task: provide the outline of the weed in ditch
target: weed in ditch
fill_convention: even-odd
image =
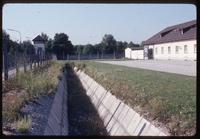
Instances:
[[[23,118],[19,119],[16,123],[16,130],[19,132],[24,133],[29,132],[27,131],[31,128],[32,124],[32,120],[30,116],[24,116]]]

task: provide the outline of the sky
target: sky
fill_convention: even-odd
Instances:
[[[174,25],[196,19],[196,9],[195,5],[189,4],[7,4],[3,6],[3,28],[10,36],[12,40],[19,41],[19,34],[16,32],[7,29],[13,29],[21,32],[22,41],[27,39],[31,40],[42,32],[46,33],[49,37],[53,39],[55,33],[66,33],[74,45],[81,44],[95,44],[101,42],[102,38],[105,34],[112,34],[117,41],[125,41],[129,42],[140,43],[146,40],[156,33],[169,26]]]

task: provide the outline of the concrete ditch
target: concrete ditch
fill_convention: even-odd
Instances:
[[[52,106],[48,120],[48,122],[44,132],[44,135],[68,135],[68,124],[67,101],[67,93],[68,95],[67,88],[67,83],[66,78],[67,74],[65,70],[63,74],[63,75],[60,81],[59,82],[56,94],[55,95]]]
[[[170,134],[165,132],[165,131],[161,129],[156,127],[151,123],[144,118],[130,107],[122,102],[122,101],[118,99],[108,91],[106,90],[94,80],[82,71],[78,70],[75,66],[74,70],[76,74],[79,78],[82,84],[86,91],[86,93],[89,97],[94,105],[103,121],[107,131],[110,135],[115,136],[167,136]]]

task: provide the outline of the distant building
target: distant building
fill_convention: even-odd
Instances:
[[[143,47],[140,47],[130,48],[129,47],[125,49],[125,58],[132,59],[144,59],[144,52]]]
[[[39,58],[44,58],[45,56],[45,40],[39,35],[32,40],[34,44],[35,52],[35,54],[39,56]]]
[[[196,19],[192,21],[188,22],[168,27],[153,36],[147,40],[143,42],[144,48],[144,59],[170,59],[189,60],[196,60],[196,32],[197,28],[196,23]]]

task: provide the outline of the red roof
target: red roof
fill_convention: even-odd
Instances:
[[[143,44],[146,45],[156,44],[163,43],[179,41],[194,39],[196,39],[196,32],[197,28],[196,24],[196,20],[194,20],[184,23],[168,27],[156,34],[144,42]]]

